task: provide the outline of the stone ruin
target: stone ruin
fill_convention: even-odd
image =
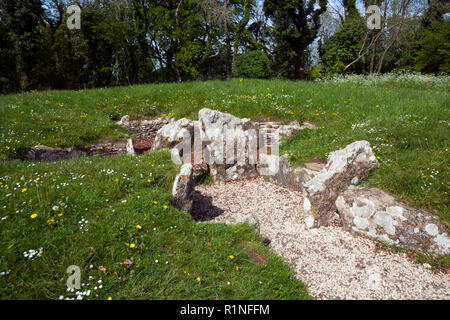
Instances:
[[[348,232],[408,248],[413,250],[433,252],[439,254],[450,254],[450,240],[444,227],[438,223],[437,218],[432,213],[412,207],[389,193],[376,188],[364,188],[355,185],[362,179],[368,176],[371,170],[381,167],[373,153],[368,141],[357,141],[342,149],[330,153],[326,163],[313,162],[303,167],[296,167],[290,164],[287,155],[268,155],[278,161],[278,170],[269,175],[262,174],[260,164],[240,163],[217,164],[213,162],[209,165],[209,171],[214,182],[224,182],[264,175],[272,182],[288,188],[305,193],[304,209],[308,216],[306,222],[307,228],[316,228],[329,225],[340,225]],[[260,129],[265,125],[246,119],[240,119],[229,114],[203,108],[199,113],[199,121],[184,119],[171,122],[158,131],[153,149],[171,148],[174,155],[183,158],[178,147],[187,136],[191,137],[197,129],[202,142],[200,150],[192,145],[196,151],[213,157],[217,154],[225,128],[235,136],[246,141],[252,136],[248,132],[255,130],[264,135],[276,131],[280,136],[288,138],[307,128],[313,128],[310,124],[301,126],[297,123],[282,125],[278,124],[269,132]],[[182,209],[189,212],[192,208],[193,178],[194,172],[192,164],[188,161],[181,166],[180,174],[176,177],[173,189],[173,194],[176,204]],[[263,156],[258,148],[257,155],[259,159]],[[252,154],[247,148],[245,152]]]
[[[55,148],[43,145],[39,145],[29,148],[25,154],[25,159],[33,161],[54,161],[62,159],[78,158],[85,156],[111,156],[125,154],[140,154],[151,151],[158,130],[169,123],[168,119],[164,117],[155,117],[151,119],[145,119],[131,120],[127,114],[117,124],[125,127],[128,135],[134,137],[134,139],[127,139],[103,141],[80,149],[68,148]]]
[[[415,250],[446,254],[450,254],[450,240],[444,228],[432,213],[413,207],[387,192],[376,188],[365,188],[357,186],[358,181],[368,176],[371,170],[380,167],[368,141],[357,141],[340,150],[330,153],[326,163],[315,161],[307,163],[302,167],[296,167],[289,163],[287,155],[279,156],[270,152],[279,142],[277,137],[291,138],[304,129],[315,129],[314,125],[307,123],[300,124],[296,122],[285,124],[278,122],[264,122],[238,118],[232,115],[209,109],[201,109],[197,121],[182,118],[177,121],[163,117],[130,121],[129,117],[125,116],[119,121],[135,139],[105,141],[80,150],[69,148],[52,148],[45,146],[37,146],[30,148],[26,154],[27,160],[51,161],[93,155],[139,154],[165,148],[171,149],[173,157],[181,167],[180,172],[176,177],[172,191],[174,203],[181,209],[189,213],[192,208],[194,188],[194,173],[196,169],[201,168],[208,170],[214,182],[224,182],[264,175],[273,183],[305,193],[304,209],[307,214],[306,225],[309,229],[330,225],[339,225],[349,232]],[[229,149],[236,155],[239,151],[247,155],[245,162],[239,161],[221,163],[213,160],[223,156],[223,151]],[[233,148],[227,146],[228,141],[223,141],[224,132],[233,138]],[[201,164],[191,164],[191,160],[200,160]],[[276,161],[276,170],[271,170]],[[245,147],[239,149],[239,142]]]

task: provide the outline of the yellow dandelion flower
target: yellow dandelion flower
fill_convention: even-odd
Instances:
[[[31,219],[35,219],[38,215],[35,213],[30,216]]]
[[[54,222],[55,221],[52,217],[51,219],[46,220],[49,222]]]
[[[63,216],[63,214],[61,213],[59,213],[58,216],[59,217]]]
[[[234,256],[232,255],[229,256],[230,259],[234,259]]]
[[[201,281],[201,278],[199,277],[198,276],[196,280],[199,282]]]
[[[156,206],[158,203],[157,201],[153,201],[153,202]]]
[[[138,230],[142,229],[142,226],[138,225],[136,225],[136,227]]]
[[[27,191],[27,188],[24,188],[20,191],[23,193]]]
[[[112,297],[108,297],[107,300],[112,300]]]
[[[163,208],[166,209],[169,207],[166,205],[164,205]]]
[[[131,243],[130,246],[130,248],[135,248],[136,245],[133,243]]]

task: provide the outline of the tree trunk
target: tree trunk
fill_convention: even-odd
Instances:
[[[228,28],[228,18],[227,14],[228,6],[228,0],[224,0],[224,12],[225,16],[224,21],[224,25],[226,40],[226,45],[227,49],[226,56],[226,78],[227,80],[231,80],[232,76],[232,52],[230,34]]]

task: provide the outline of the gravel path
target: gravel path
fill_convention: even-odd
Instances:
[[[262,178],[228,183],[224,183],[208,186],[197,186],[194,207],[197,220],[210,220],[214,222],[232,222],[235,215],[241,213],[249,213],[259,220],[261,236],[271,239],[270,248],[290,264],[297,277],[306,284],[311,295],[319,299],[450,299],[450,275],[442,273],[435,274],[424,266],[413,261],[404,254],[381,251],[375,252],[376,241],[354,236],[339,227],[325,227],[309,230],[305,228],[302,193],[289,190],[266,181]]]

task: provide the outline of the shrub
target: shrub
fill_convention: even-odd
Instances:
[[[234,71],[234,76],[238,77],[251,78],[257,78],[266,79],[272,77],[272,72],[270,66],[270,62],[267,56],[264,52],[260,51],[250,51],[250,52],[240,55],[236,60]]]
[[[324,77],[326,75],[326,71],[324,66],[319,64],[314,66],[313,66],[311,70],[311,79],[314,80],[320,79]]]

